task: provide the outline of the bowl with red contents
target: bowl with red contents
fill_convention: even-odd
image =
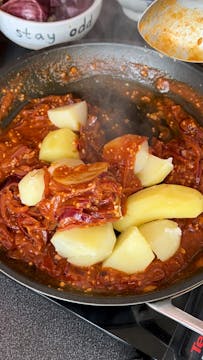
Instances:
[[[93,27],[100,13],[102,5],[102,0],[73,0],[69,1],[65,0],[31,0],[27,1],[23,0],[4,0],[0,2],[0,31],[8,38],[15,43],[25,48],[35,50],[66,42],[72,42],[80,39],[86,35]]]

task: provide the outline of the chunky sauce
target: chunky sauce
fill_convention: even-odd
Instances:
[[[73,266],[56,253],[50,239],[57,226],[63,228],[69,226],[99,224],[106,221],[112,221],[120,216],[116,211],[116,206],[121,196],[124,210],[126,194],[133,193],[141,188],[139,181],[132,181],[130,171],[127,175],[126,193],[122,191],[121,185],[106,168],[105,161],[102,157],[103,146],[110,140],[125,133],[130,134],[135,133],[134,124],[123,114],[119,114],[115,111],[111,113],[96,106],[89,105],[89,115],[87,125],[80,130],[78,149],[81,157],[85,163],[99,163],[104,165],[89,165],[99,176],[93,181],[81,183],[77,186],[69,187],[68,192],[56,181],[47,177],[49,184],[49,192],[39,204],[30,208],[21,204],[18,191],[18,182],[28,171],[42,167],[46,168],[47,164],[42,162],[38,159],[40,143],[50,130],[57,129],[49,120],[47,114],[48,109],[77,101],[71,94],[60,96],[49,96],[44,98],[31,100],[19,113],[8,128],[0,136],[0,180],[1,184],[0,197],[0,244],[10,258],[24,261],[58,280],[61,287],[69,286],[86,291],[125,293],[136,293],[152,291],[176,280],[181,277],[185,270],[190,264],[190,271],[195,271],[202,266],[203,232],[203,214],[196,219],[176,220],[183,231],[181,246],[174,256],[165,262],[155,259],[144,272],[131,275],[127,275],[116,270],[102,268],[100,264],[85,268]],[[150,91],[146,92],[135,90],[128,94],[132,98],[138,99],[139,107],[143,106],[145,117],[148,121],[152,130],[150,142],[153,154],[163,158],[173,157],[174,169],[164,182],[189,186],[203,192],[202,160],[203,128],[198,125],[194,118],[190,115],[180,106],[166,96],[159,95],[155,96]],[[67,208],[62,213],[61,204],[65,201]],[[78,206],[76,213],[74,207],[76,197]],[[77,193],[74,198],[70,195],[73,190]],[[148,135],[143,130],[141,135]],[[6,112],[5,105],[1,111]],[[60,171],[55,175],[61,176]],[[103,173],[100,166],[104,166]],[[198,261],[195,260],[198,255]]]

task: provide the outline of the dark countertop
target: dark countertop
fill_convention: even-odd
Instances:
[[[131,347],[120,342],[112,338],[106,334],[95,328],[73,314],[69,313],[50,301],[16,283],[2,274],[0,274],[0,290],[1,294],[0,301],[0,358],[4,360],[70,360],[128,360],[133,358],[134,351]],[[143,42],[136,31],[136,23],[128,19],[124,16],[120,7],[116,1],[112,0],[105,3],[100,17],[92,31],[87,35],[85,39],[122,42],[129,42],[139,44]],[[23,56],[30,51],[19,47],[7,40],[0,34],[0,70],[14,63],[16,58]]]
[[[68,312],[40,295],[29,290],[9,279],[0,273],[0,290],[1,294],[0,301],[0,315],[1,319],[0,326],[0,358],[3,360],[89,360],[128,360],[133,359],[133,349],[129,346],[122,343],[112,338],[106,334],[95,328],[76,316]]]

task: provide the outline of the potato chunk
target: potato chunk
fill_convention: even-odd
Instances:
[[[57,231],[52,237],[51,241],[54,246],[57,253],[68,260],[71,263],[78,266],[90,266],[97,263],[102,261],[110,255],[112,251],[116,241],[116,237],[111,223],[107,223],[103,225],[83,228],[73,228],[69,230],[61,231]]]
[[[166,177],[173,169],[172,158],[164,159],[160,158],[150,154],[144,167],[141,171],[136,174],[139,179],[140,179],[141,183],[144,187],[146,187],[158,184],[162,182]]]
[[[149,244],[140,232],[137,227],[131,227],[125,231],[119,236],[115,247],[110,257],[103,262],[103,267],[110,267],[124,272],[128,274],[132,274],[137,272],[144,271],[148,265],[152,262],[155,256],[154,255]]]
[[[149,154],[149,150],[148,141],[146,140],[140,144],[139,149],[135,155],[134,170],[135,174],[136,174],[142,170],[146,165],[148,160]]]
[[[66,158],[79,158],[79,153],[77,149],[77,142],[78,138],[76,134],[74,133],[69,129],[60,129],[49,132],[47,135],[42,141],[40,150],[39,155],[40,160],[51,162]]]
[[[39,169],[37,170],[33,170],[26,174],[21,180],[18,185],[20,199],[23,204],[29,206],[33,206],[37,204],[38,202],[42,200],[45,188],[44,174],[44,170],[43,169]]]
[[[83,125],[86,123],[88,114],[87,104],[86,101],[83,101],[63,106],[48,110],[48,116],[50,120],[53,124],[59,128],[68,128],[74,131],[79,131],[81,125]]]
[[[166,261],[175,254],[178,249],[180,245],[182,232],[178,225],[175,221],[169,220],[156,220],[142,225],[138,228],[142,234],[149,243],[153,251],[156,255],[158,259],[162,261]]]
[[[149,154],[149,147],[148,142],[146,138],[138,135],[127,134],[116,138],[110,141],[104,146],[103,151],[103,159],[109,163],[112,167],[116,166],[116,168],[122,168],[124,167],[129,169],[136,174],[138,172],[140,172],[145,165],[147,161]]]
[[[126,214],[114,223],[114,228],[119,231],[123,231],[130,226],[135,225],[140,225],[151,221],[160,219],[183,218],[194,218],[201,214],[203,210],[203,197],[201,193],[195,189],[180,185],[166,184],[161,184],[159,185],[155,185],[141,190],[134,194],[129,196],[126,203]]]

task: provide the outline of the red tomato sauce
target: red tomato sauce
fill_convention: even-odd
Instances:
[[[72,184],[67,185],[60,182],[60,177],[69,176],[68,169],[60,168],[55,170],[51,178],[47,170],[48,164],[39,160],[39,154],[40,144],[49,131],[57,129],[47,117],[47,111],[51,108],[79,101],[70,94],[60,96],[48,96],[44,98],[31,100],[19,113],[8,128],[0,136],[0,243],[2,248],[10,258],[23,261],[58,280],[61,287],[70,286],[84,291],[108,293],[140,293],[154,290],[172,282],[183,276],[188,266],[194,271],[201,265],[203,261],[195,261],[197,254],[200,259],[203,248],[203,214],[195,219],[187,219],[176,220],[182,231],[181,245],[177,252],[171,258],[164,262],[156,259],[142,272],[129,275],[113,269],[103,268],[100,263],[86,268],[71,265],[68,261],[57,254],[50,240],[56,229],[62,230],[78,226],[91,226],[113,221],[120,218],[121,214],[118,210],[120,205],[124,214],[126,196],[135,192],[142,188],[140,181],[132,172],[132,161],[126,166],[126,160],[129,156],[129,149],[134,135],[127,130],[127,147],[123,147],[121,163],[125,164],[125,172],[114,164],[108,164],[109,158],[104,150],[106,142],[123,134],[121,123],[117,127],[115,122],[110,126],[111,116],[95,106],[89,105],[89,114],[87,124],[80,129],[78,147],[81,158],[85,163],[76,167],[71,173]],[[166,97],[151,99],[149,94],[145,102],[153,102],[153,111],[148,113],[149,120],[156,124],[160,136],[154,136],[151,141],[151,151],[154,155],[164,158],[173,157],[174,169],[169,175],[164,182],[189,186],[203,192],[202,159],[203,129],[182,107]],[[18,184],[21,178],[32,169],[45,168],[45,197],[35,206],[29,207],[22,204],[19,197]],[[139,143],[142,136],[135,135]],[[162,127],[162,118],[166,123]],[[88,171],[89,176],[83,180]]]

